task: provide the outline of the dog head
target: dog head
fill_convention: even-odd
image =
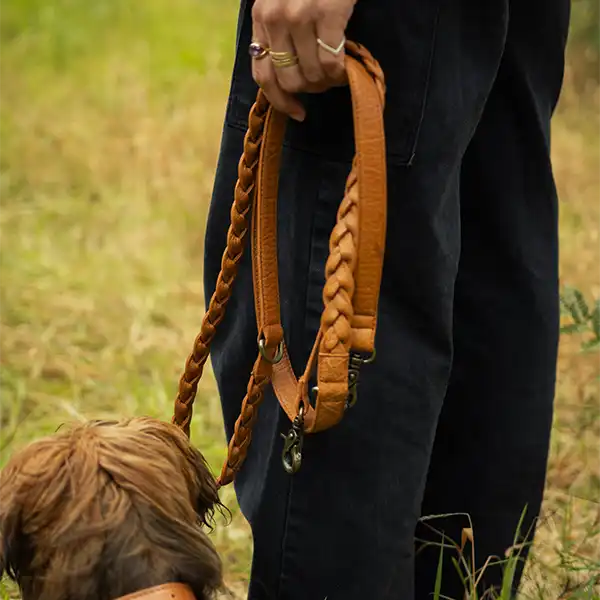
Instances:
[[[0,565],[20,586],[24,600],[111,600],[150,587],[168,582],[181,582],[190,586],[198,600],[210,599],[222,585],[221,563],[215,548],[203,529],[211,526],[215,508],[220,508],[216,483],[202,455],[192,447],[183,432],[174,425],[149,418],[136,418],[120,421],[94,421],[73,426],[31,444],[13,456],[0,474]]]

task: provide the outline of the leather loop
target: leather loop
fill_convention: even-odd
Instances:
[[[385,243],[387,194],[386,183],[385,139],[383,121],[383,86],[373,82],[381,81],[382,75],[376,63],[371,64],[372,71],[367,71],[361,62],[347,55],[346,64],[352,98],[356,144],[356,154],[330,240],[330,253],[326,266],[326,281],[323,292],[324,308],[319,336],[301,382],[296,379],[287,352],[273,370],[272,384],[280,404],[290,420],[294,418],[302,401],[305,408],[305,433],[321,431],[335,425],[343,416],[348,393],[348,366],[350,349],[357,352],[371,354],[374,350],[377,308]],[[280,160],[286,117],[271,108],[265,121],[261,159],[258,169],[253,235],[253,263],[277,265],[277,203]],[[259,277],[255,267],[254,288],[256,305],[267,306],[266,298],[273,299],[275,289],[278,297],[278,269],[273,269]],[[307,383],[318,361],[318,393],[314,409],[308,402]],[[266,321],[280,320],[279,305],[270,304],[272,312],[257,310],[257,326],[260,331]],[[351,43],[349,48],[360,57],[365,53],[364,49]]]
[[[370,355],[374,352],[378,302],[385,246],[387,207],[387,185],[384,126],[383,121],[383,99],[371,76],[357,60],[348,55],[346,62],[346,70],[351,90],[356,151],[352,169],[347,181],[346,192],[338,213],[338,221],[330,239],[330,253],[326,267],[327,280],[323,292],[325,308],[322,316],[321,327],[324,333],[319,352],[318,365],[318,392],[314,430],[318,431],[336,425],[343,416],[348,396],[348,367],[350,350]]]
[[[161,585],[152,587],[124,596],[120,597],[114,600],[197,600],[190,586],[180,583],[168,583]]]
[[[348,396],[348,372],[350,352],[371,354],[374,350],[378,303],[385,244],[387,199],[385,146],[383,112],[385,88],[383,74],[378,64],[364,47],[347,41],[346,65],[352,98],[356,152],[330,241],[330,254],[327,261],[323,294],[324,308],[319,332],[305,370],[299,380],[294,372],[285,345],[281,323],[277,255],[277,202],[281,154],[287,117],[272,108],[261,89],[251,111],[231,214],[231,225],[216,288],[180,382],[173,420],[188,434],[195,394],[216,328],[224,316],[248,231],[248,211],[254,202],[251,225],[253,281],[258,338],[260,348],[228,449],[228,456],[218,480],[219,487],[232,481],[244,462],[265,388],[271,383],[282,408],[292,422],[303,405],[303,432],[312,433],[334,426],[343,416]],[[314,409],[309,400],[308,385],[316,367],[318,390]]]

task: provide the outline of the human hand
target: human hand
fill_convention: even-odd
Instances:
[[[256,0],[252,10],[253,30],[253,43],[249,49],[253,59],[252,76],[274,107],[300,122],[305,118],[305,110],[294,94],[301,92],[321,92],[346,82],[344,62],[344,33],[353,10],[356,0]]]

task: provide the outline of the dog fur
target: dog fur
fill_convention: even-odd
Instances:
[[[222,588],[221,560],[203,528],[212,528],[214,509],[220,509],[216,483],[202,455],[192,447],[183,432],[174,425],[149,418],[135,418],[121,421],[94,421],[72,426],[31,444],[13,456],[0,474],[0,574],[5,570],[20,586],[24,600],[110,600],[169,581],[189,584],[198,600],[209,600]]]

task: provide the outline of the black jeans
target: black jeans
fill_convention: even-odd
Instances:
[[[290,478],[281,467],[282,432],[290,425],[271,392],[264,397],[248,458],[235,483],[240,505],[253,530],[254,554],[249,596],[251,600],[425,600],[433,591],[439,548],[418,552],[416,538],[441,539],[418,522],[422,515],[467,512],[473,521],[478,567],[491,555],[505,556],[525,507],[525,534],[540,511],[552,416],[558,331],[557,201],[549,154],[550,119],[561,87],[569,11],[568,0],[358,0],[347,36],[367,46],[382,65],[388,84],[386,111],[389,204],[388,235],[380,303],[376,361],[362,370],[358,401],[338,426],[305,439],[302,470]],[[304,124],[290,123],[283,157],[279,215],[280,288],[285,336],[295,370],[301,373],[318,328],[328,242],[354,150],[349,92],[343,88],[304,98],[308,115]],[[250,4],[242,3],[238,33],[238,48],[206,236],[205,283],[208,297],[213,292],[224,244],[248,112],[256,93],[246,49],[251,39]],[[221,395],[227,434],[231,434],[257,350],[249,250],[242,263],[227,315],[214,342],[212,360]],[[457,542],[468,521],[458,516],[426,522]],[[442,593],[461,600],[462,587],[447,552]],[[481,586],[500,585],[501,567],[488,569]]]

